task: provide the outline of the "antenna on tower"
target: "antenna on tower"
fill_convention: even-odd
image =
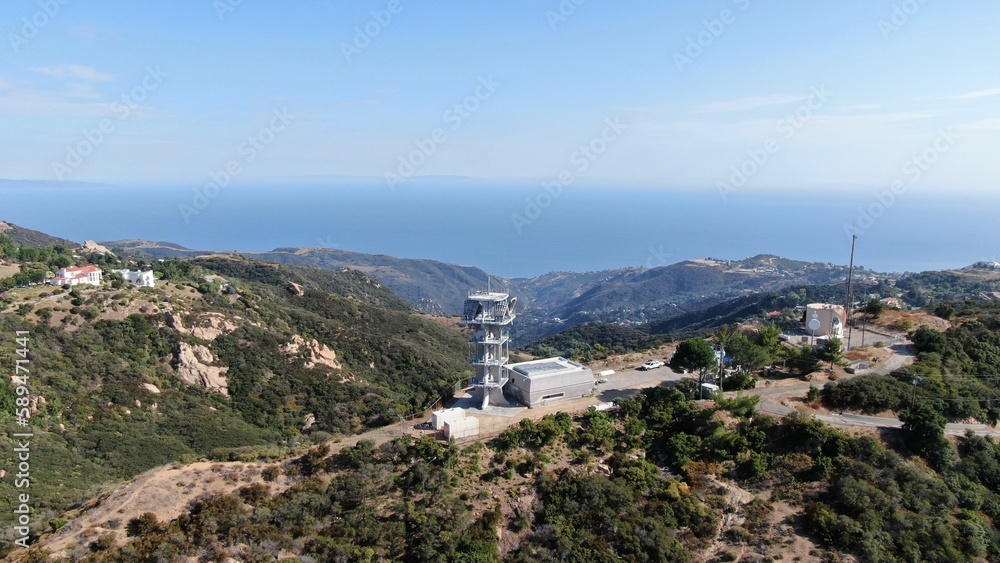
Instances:
[[[852,331],[852,325],[850,322],[852,311],[852,288],[854,264],[855,245],[857,238],[856,227],[855,231],[852,235],[852,243],[847,292],[847,306],[846,311],[848,323],[847,324],[848,336],[846,349],[850,350]]]

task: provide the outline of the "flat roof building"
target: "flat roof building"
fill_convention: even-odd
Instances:
[[[507,394],[529,407],[552,401],[582,397],[593,391],[595,383],[591,369],[561,357],[556,357],[508,365],[509,381],[506,387]]]
[[[477,436],[480,432],[480,425],[478,419],[470,416],[459,420],[447,421],[444,425],[444,431],[447,439],[457,439]]]
[[[466,412],[460,408],[451,408],[432,412],[432,425],[435,430],[444,430],[446,425],[451,422],[462,420],[466,418]]]

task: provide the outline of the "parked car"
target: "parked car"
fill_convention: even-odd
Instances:
[[[649,360],[642,365],[639,369],[644,370],[650,370],[658,368],[664,366],[664,362],[657,360]]]

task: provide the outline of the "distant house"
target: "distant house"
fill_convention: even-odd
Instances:
[[[888,308],[896,308],[896,309],[900,308],[900,299],[893,297],[887,297],[889,298],[884,298],[879,301],[883,304]]]
[[[59,286],[73,286],[81,284],[98,285],[101,283],[102,275],[102,270],[95,266],[90,265],[82,267],[68,267],[60,269],[56,272],[56,276],[48,281],[49,284]]]
[[[114,270],[114,272],[120,274],[126,282],[128,282],[138,287],[154,287],[156,279],[152,270],[142,271],[137,270],[133,271],[126,269],[124,270]]]

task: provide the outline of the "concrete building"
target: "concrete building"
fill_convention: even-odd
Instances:
[[[509,365],[510,378],[506,388],[507,394],[529,407],[545,402],[582,397],[594,390],[594,379],[591,369],[563,358],[559,357],[537,360]]]
[[[432,412],[432,425],[435,430],[444,430],[447,423],[458,421],[466,418],[466,411],[460,408],[451,408]]]
[[[52,285],[63,286],[73,286],[81,284],[100,285],[102,277],[102,270],[92,265],[81,267],[68,267],[59,269],[54,277],[46,282]]]
[[[472,386],[478,389],[480,394],[478,401],[484,410],[491,401],[504,404],[503,389],[508,380],[509,342],[509,330],[515,317],[514,309],[517,298],[509,298],[508,294],[489,291],[472,291],[465,302],[461,322],[473,329],[473,335],[470,339],[471,356],[469,363],[475,370],[475,377],[472,382]]]
[[[125,281],[130,283],[138,287],[154,287],[156,279],[152,270],[142,271],[137,270],[133,271],[126,269],[124,270],[113,270],[113,272],[121,275]]]
[[[457,439],[477,436],[480,432],[479,420],[474,417],[464,417],[463,419],[446,422],[444,428],[445,435],[447,439]]]
[[[820,303],[807,304],[805,315],[806,323],[806,329],[814,336],[831,336],[843,339],[843,332],[847,319],[847,315],[843,306],[839,305]],[[813,331],[809,329],[809,322],[814,319],[819,322],[819,326]]]

